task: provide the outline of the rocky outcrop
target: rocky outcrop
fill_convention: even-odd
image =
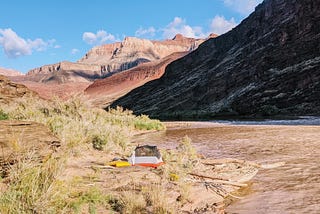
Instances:
[[[28,89],[26,86],[19,84],[14,83],[10,81],[7,77],[0,75],[0,103],[9,103],[14,100],[25,96],[35,96],[36,94]]]
[[[185,118],[225,116],[238,116],[307,115],[320,115],[320,4],[316,1],[308,0],[304,1],[292,0],[265,0],[252,14],[231,31],[221,36],[203,43],[198,49],[186,56],[170,64],[161,78],[134,90],[127,95],[113,103],[112,107],[118,105],[134,110],[138,114],[142,113],[161,118]]]
[[[2,68],[0,66],[0,75],[9,76],[17,76],[24,75],[18,71],[12,70],[14,69],[10,69]]]
[[[161,59],[155,61],[142,64],[128,70],[121,72],[115,74],[107,78],[97,80],[93,83],[87,88],[86,87],[85,93],[91,101],[94,106],[104,107],[120,97],[124,95],[133,89],[142,85],[152,80],[160,78],[163,74],[167,65],[173,61],[186,55],[189,52],[178,52],[170,55]]]

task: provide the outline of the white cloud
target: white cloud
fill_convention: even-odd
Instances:
[[[180,17],[175,17],[173,21],[168,24],[165,28],[161,29],[162,32],[163,30],[163,37],[166,38],[172,38],[178,33],[183,35],[186,37],[201,38],[205,37],[205,34],[203,32],[201,27],[197,26],[192,27],[189,25],[187,25],[186,20],[185,20]]]
[[[30,48],[35,50],[38,51],[42,51],[46,50],[46,49],[48,45],[48,43],[43,41],[43,40],[38,38],[34,40],[32,40],[28,39],[27,42],[29,44]]]
[[[25,39],[19,37],[15,32],[10,29],[0,29],[0,36],[1,34],[0,40],[0,44],[3,48],[6,55],[11,58],[15,58],[24,55],[29,55],[33,52]]]
[[[78,49],[74,48],[71,50],[71,54],[73,55],[78,53],[80,51]]]
[[[255,7],[256,6],[264,0],[223,0],[225,5],[231,8],[239,13],[244,15],[248,15],[252,12],[254,11]]]
[[[231,20],[226,20],[223,16],[219,16],[217,15],[211,20],[210,29],[212,33],[216,33],[216,34],[220,35],[227,32],[228,31],[235,27],[237,24],[234,19],[234,18],[229,19]]]
[[[154,27],[150,27],[146,29],[145,29],[141,27],[135,32],[135,36],[138,37],[144,36],[151,37],[155,36],[156,30]]]
[[[37,51],[42,51],[46,50],[48,46],[52,43],[52,44],[56,41],[54,40],[50,40],[47,42],[43,41],[42,39],[38,38],[34,40],[28,39],[27,40],[23,38],[18,36],[12,29],[8,28],[9,29],[0,29],[0,45],[2,46],[5,53],[9,58],[15,58],[26,55],[31,55],[34,50]]]
[[[205,30],[199,26],[191,26],[187,24],[186,20],[180,17],[175,17],[165,28],[155,29],[154,27],[144,28],[140,27],[135,33],[135,36],[139,37],[141,36],[148,35],[152,37],[161,32],[163,38],[168,39],[172,39],[176,34],[181,34],[186,37],[197,38],[206,38],[210,33],[222,34],[234,28],[237,24],[234,18],[228,20],[221,16],[216,15],[210,22],[210,25],[206,26]]]
[[[61,45],[54,45],[54,48],[57,49],[61,48]]]
[[[99,30],[101,31],[97,31],[96,34],[91,32],[84,32],[82,37],[85,42],[91,45],[99,45],[108,42],[108,41],[113,42],[118,41],[115,36],[103,30]]]

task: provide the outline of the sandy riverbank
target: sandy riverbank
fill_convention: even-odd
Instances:
[[[114,157],[121,155],[112,153],[108,154],[99,152],[88,148],[77,151],[79,155],[68,160],[64,174],[61,179],[70,181],[76,177],[81,177],[83,181],[77,185],[78,190],[85,189],[88,185],[96,187],[105,192],[119,198],[131,196],[130,203],[134,204],[151,196],[150,194],[155,193],[154,197],[159,201],[159,206],[164,206],[169,213],[224,213],[225,206],[224,201],[227,197],[232,197],[238,194],[234,192],[247,186],[249,181],[255,176],[260,167],[249,162],[232,160],[221,160],[193,158],[180,154],[176,151],[164,151],[171,153],[170,160],[165,160],[166,164],[157,169],[142,167],[135,167],[113,168],[105,165]],[[167,154],[164,156],[169,159]],[[146,209],[153,209],[150,207]]]
[[[257,173],[261,166],[251,162],[241,161],[234,159],[220,159],[204,158],[196,153],[193,142],[190,142],[182,137],[178,140],[183,142],[175,149],[167,149],[164,145],[158,144],[166,164],[156,169],[141,167],[134,167],[114,168],[107,165],[114,157],[126,158],[130,155],[135,146],[139,141],[136,137],[144,134],[137,131],[138,135],[133,136],[132,140],[136,142],[131,145],[123,152],[118,151],[116,152],[110,148],[104,151],[100,151],[93,149],[91,145],[87,144],[80,145],[70,150],[70,154],[65,154],[65,164],[57,180],[66,185],[69,190],[79,194],[97,189],[104,194],[112,196],[114,203],[112,207],[108,206],[97,207],[97,213],[104,213],[113,210],[119,210],[119,213],[158,213],[162,210],[168,213],[224,213],[225,203],[225,199],[229,197],[235,197],[239,189],[247,187],[248,183]],[[231,126],[207,122],[166,122],[167,131],[186,128],[197,132],[210,129],[212,130],[219,129],[229,130]],[[155,133],[146,131],[145,136]]]
[[[71,158],[67,161],[66,168],[61,179],[69,180],[75,177],[81,177],[86,181],[78,185],[79,190],[86,187],[88,185],[94,186],[102,190],[119,198],[128,197],[125,195],[130,195],[142,203],[150,196],[151,192],[155,191],[159,200],[162,206],[167,207],[167,211],[174,213],[224,213],[225,204],[224,202],[227,197],[233,197],[237,195],[236,191],[247,187],[249,181],[255,176],[258,171],[260,166],[250,162],[225,159],[206,159],[201,156],[191,157],[190,148],[184,150],[174,149],[162,149],[161,152],[166,164],[157,169],[138,167],[113,168],[105,165],[115,157],[125,158],[129,156],[129,152],[125,153],[103,152],[88,147],[77,150],[78,155]],[[189,129],[223,127],[227,125],[208,122],[164,122],[168,130],[178,129],[184,127]],[[134,143],[132,149],[140,141],[133,136]],[[147,209],[151,209],[151,205],[145,205]],[[140,131],[137,136],[144,135]],[[159,148],[164,148],[160,143]],[[150,131],[144,134],[149,135]],[[93,176],[95,179],[88,179]]]

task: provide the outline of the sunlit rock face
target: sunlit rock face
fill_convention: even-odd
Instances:
[[[31,76],[49,74],[49,77],[36,80],[43,82],[52,81],[51,75],[58,73],[65,73],[61,76],[78,76],[87,80],[91,80],[109,76],[114,73],[129,69],[143,63],[150,62],[161,59],[173,53],[178,52],[190,51],[194,50],[205,40],[203,39],[186,38],[179,34],[172,39],[160,41],[154,41],[132,37],[127,37],[121,42],[110,44],[101,45],[93,48],[82,58],[77,62],[74,63],[65,61],[54,64],[41,66],[41,67],[30,70],[27,74],[27,76]],[[72,78],[59,78],[60,82],[80,81]],[[71,72],[76,75],[66,74]]]

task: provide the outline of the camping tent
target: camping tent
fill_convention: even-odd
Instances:
[[[159,166],[164,164],[160,153],[157,147],[155,146],[146,145],[142,146],[138,146],[134,151],[131,157],[129,157],[128,162],[132,164],[130,165],[137,166],[135,165],[141,166],[145,166],[157,168]]]

